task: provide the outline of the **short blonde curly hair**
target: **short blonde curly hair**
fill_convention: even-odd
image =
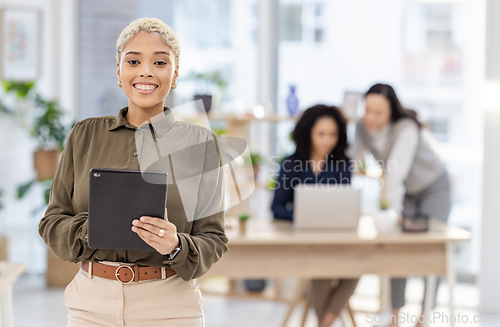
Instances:
[[[170,26],[159,19],[155,18],[141,18],[131,22],[128,26],[124,28],[117,39],[116,56],[117,65],[119,64],[121,55],[126,43],[141,31],[152,32],[156,32],[160,34],[173,51],[175,55],[175,61],[176,65],[179,65],[180,46],[177,37]]]

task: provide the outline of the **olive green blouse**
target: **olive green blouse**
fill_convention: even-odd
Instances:
[[[109,116],[85,119],[75,125],[68,139],[51,188],[49,205],[39,225],[39,232],[48,247],[58,256],[64,260],[75,262],[90,261],[101,261],[124,262],[150,266],[166,266],[175,270],[182,279],[187,280],[200,277],[227,251],[227,239],[224,229],[224,210],[212,211],[207,217],[188,219],[182,203],[178,185],[175,181],[168,185],[167,200],[167,209],[169,221],[176,225],[182,250],[172,261],[157,252],[98,249],[89,249],[87,241],[89,174],[91,168],[111,168],[133,170],[140,170],[139,159],[141,155],[137,140],[137,129],[125,119],[128,108],[123,108],[116,117]],[[195,124],[176,120],[173,113],[169,108],[164,108],[165,118],[152,123],[157,138],[161,138],[169,143],[181,140],[194,139],[194,143],[215,142],[218,159],[217,165],[221,168],[222,162],[219,144],[216,135],[210,130]],[[223,203],[224,199],[222,169],[219,169],[218,176],[214,181],[220,185],[211,185],[212,190],[223,190],[212,194],[209,200]]]

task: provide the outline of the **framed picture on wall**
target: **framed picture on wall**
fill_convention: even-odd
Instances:
[[[0,75],[1,79],[8,80],[29,81],[37,79],[40,73],[40,63],[41,53],[40,49],[41,41],[41,16],[39,11],[35,9],[9,8],[0,9]]]

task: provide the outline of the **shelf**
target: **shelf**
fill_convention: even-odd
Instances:
[[[295,122],[297,118],[289,116],[281,115],[272,115],[261,118],[258,118],[251,114],[247,115],[241,115],[219,114],[209,114],[206,116],[202,115],[179,117],[185,120],[190,121],[205,120],[207,116],[208,118],[209,121],[217,121],[240,122],[282,122],[286,121]]]

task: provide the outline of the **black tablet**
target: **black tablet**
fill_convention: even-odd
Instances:
[[[167,173],[156,171],[143,171],[91,168],[90,175],[88,221],[88,244],[90,248],[102,249],[136,250],[153,251],[155,250],[142,240],[136,233],[131,230],[133,220],[145,216],[164,218],[166,205],[167,185]]]

